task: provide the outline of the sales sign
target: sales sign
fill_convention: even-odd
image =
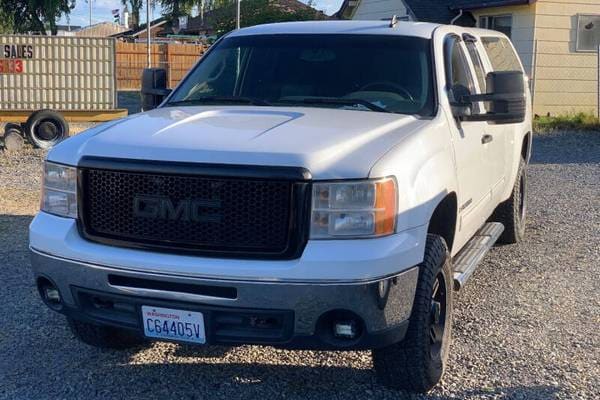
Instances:
[[[24,60],[33,58],[33,45],[4,44],[2,47],[2,51],[0,55],[0,74],[19,74],[25,72],[24,64]]]

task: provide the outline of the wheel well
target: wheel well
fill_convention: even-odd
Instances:
[[[523,140],[521,150],[521,154],[526,163],[529,159],[530,152],[531,134],[529,131],[525,136]]]
[[[447,195],[437,206],[433,213],[428,226],[428,233],[436,234],[444,238],[449,249],[450,249],[451,251],[455,234],[457,215],[457,199],[456,194],[453,192]]]

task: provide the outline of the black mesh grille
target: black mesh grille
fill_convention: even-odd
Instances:
[[[289,246],[293,217],[292,210],[293,182],[238,178],[132,172],[96,169],[83,169],[80,178],[82,225],[87,238],[106,238],[129,244],[137,243],[164,249],[184,249],[278,254],[286,251]]]

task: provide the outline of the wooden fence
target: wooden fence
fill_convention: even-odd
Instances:
[[[190,44],[151,44],[151,61],[153,67],[165,68],[167,71],[168,85],[171,89],[182,79],[189,69],[193,66],[206,50],[205,46]],[[117,90],[140,90],[141,77],[143,69],[147,67],[147,45],[143,43],[128,43],[118,42],[116,48],[116,63],[117,85]]]

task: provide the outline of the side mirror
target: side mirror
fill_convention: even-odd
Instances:
[[[519,123],[525,121],[526,111],[525,82],[523,73],[520,71],[503,71],[489,73],[486,78],[486,83],[488,90],[488,94],[463,96],[462,101],[470,103],[484,101],[490,104],[489,111],[485,114],[465,116],[461,119],[472,121],[489,121],[498,124],[502,124]]]
[[[171,91],[167,87],[167,72],[165,69],[157,68],[147,68],[143,70],[142,79],[141,99],[142,101],[142,111],[147,111],[157,107]]]
[[[462,85],[454,85],[450,90],[451,99],[455,99],[450,102],[452,113],[455,117],[461,120],[467,119],[472,115],[473,103],[468,100],[470,98],[471,94],[468,88]]]

